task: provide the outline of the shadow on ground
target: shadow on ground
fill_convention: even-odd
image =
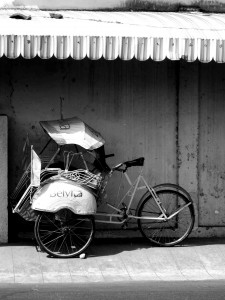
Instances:
[[[126,238],[122,237],[120,238],[97,238],[93,239],[92,243],[86,251],[89,257],[110,256],[118,254],[124,252],[135,251],[143,249],[157,248],[161,249],[169,247],[162,247],[155,245],[143,238]],[[178,245],[171,248],[177,247],[182,248],[186,247],[190,248],[194,247],[210,245],[220,245],[225,244],[225,238],[189,238],[185,240],[185,241]],[[0,245],[5,247],[8,246],[27,246],[36,247],[37,251],[42,252],[37,245],[36,241],[32,232],[27,232],[25,233],[20,233],[16,241],[8,244],[4,244]]]

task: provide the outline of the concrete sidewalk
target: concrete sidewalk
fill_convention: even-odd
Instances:
[[[76,258],[70,259],[62,259],[50,258],[46,253],[37,251],[35,244],[31,242],[19,244],[8,244],[0,245],[0,256],[1,260],[0,269],[0,283],[75,283],[125,281],[134,281],[147,280],[154,281],[158,280],[173,281],[200,280],[212,280],[225,279],[225,239],[189,239],[179,246],[167,248],[161,247],[154,247],[142,239],[119,239],[115,240],[103,239],[97,239],[92,244],[87,251],[87,259]]]

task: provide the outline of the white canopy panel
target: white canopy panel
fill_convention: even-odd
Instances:
[[[178,12],[111,12],[77,11],[62,11],[0,10],[0,57],[4,55],[11,59],[21,56],[28,59],[38,56],[46,60],[54,56],[59,59],[64,59],[71,57],[78,60],[88,57],[93,60],[104,58],[108,60],[113,60],[119,57],[124,60],[135,58],[141,61],[149,59],[160,61],[166,58],[174,60],[184,59],[191,62],[197,59],[203,62],[214,60],[218,62],[225,62],[225,14],[211,14]],[[22,14],[26,19],[18,19]],[[12,14],[18,18],[11,18]]]
[[[68,119],[59,120],[41,121],[40,124],[43,128],[49,135],[58,145],[75,144],[79,145],[84,148],[91,150],[96,149],[104,145],[105,141],[100,134],[77,117],[67,118]]]

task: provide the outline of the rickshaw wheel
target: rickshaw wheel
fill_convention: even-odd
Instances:
[[[54,257],[63,258],[69,258],[77,256],[83,252],[90,244],[93,238],[95,229],[94,220],[92,216],[85,216],[77,215],[72,212],[68,209],[63,209],[55,213],[48,213],[44,212],[39,215],[36,220],[35,225],[35,235],[37,242],[41,248],[49,254]]]

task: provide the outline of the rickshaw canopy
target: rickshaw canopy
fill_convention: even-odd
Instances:
[[[47,133],[58,145],[75,144],[80,146],[88,150],[93,150],[99,148],[104,145],[105,141],[98,131],[96,131],[89,126],[84,122],[75,116],[71,118],[64,119],[60,120],[42,121],[41,120],[40,124]]]

